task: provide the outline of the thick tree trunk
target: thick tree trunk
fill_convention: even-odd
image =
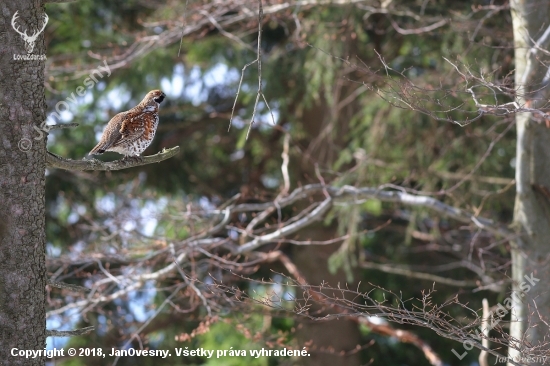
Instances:
[[[33,128],[45,120],[44,75],[45,61],[36,60],[28,61],[17,59],[17,55],[44,55],[45,51],[43,32],[37,37],[33,50],[29,53],[29,47],[11,25],[14,14],[18,11],[16,22],[20,31],[30,36],[42,28],[44,21],[44,10],[39,1],[21,0],[0,2],[0,220],[0,363],[4,365],[44,365],[45,357],[29,358],[11,356],[12,349],[29,350],[40,350],[45,348],[45,287],[46,283],[45,262],[45,136],[34,140],[41,135]]]
[[[514,217],[514,224],[519,235],[512,252],[512,261],[513,293],[518,294],[511,310],[511,320],[510,335],[516,339],[526,341],[535,346],[548,342],[550,318],[550,293],[547,285],[550,280],[550,197],[550,130],[543,123],[533,122],[531,114],[523,113],[516,116],[517,130],[516,185],[517,189]],[[546,104],[548,99],[548,84],[544,79],[547,72],[550,58],[541,51],[533,51],[534,41],[539,41],[542,49],[547,50],[550,43],[550,35],[545,38],[541,38],[550,25],[550,5],[547,1],[519,0],[511,0],[514,35],[517,101],[521,106],[540,107]],[[510,348],[508,355],[516,361],[537,366],[538,362],[526,362],[518,351]],[[531,285],[529,289],[521,288],[521,283]]]

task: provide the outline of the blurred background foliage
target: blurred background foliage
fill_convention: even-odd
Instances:
[[[257,122],[245,139],[256,96],[257,65],[246,68],[233,123],[228,129],[241,69],[256,58],[257,20],[236,22],[228,31],[243,40],[240,44],[222,35],[214,26],[203,27],[181,41],[151,49],[101,79],[62,115],[61,122],[79,122],[79,128],[54,131],[49,137],[49,150],[66,158],[82,159],[95,144],[107,121],[116,113],[134,107],[149,90],[159,88],[169,96],[160,108],[160,125],[153,143],[145,154],[153,154],[165,147],[181,146],[181,154],[162,163],[114,172],[74,172],[49,169],[47,179],[47,225],[48,253],[54,258],[66,252],[135,250],[145,256],[153,237],[183,239],[189,235],[187,223],[178,216],[190,201],[216,207],[240,192],[240,202],[259,202],[275,198],[282,187],[281,158],[285,133],[290,133],[290,174],[292,187],[319,182],[319,174],[334,185],[377,186],[388,184],[433,194],[442,201],[507,224],[512,219],[514,192],[509,183],[514,177],[515,136],[510,119],[486,116],[464,127],[437,119],[392,99],[399,84],[409,82],[426,91],[416,90],[418,101],[430,111],[450,110],[437,115],[465,121],[475,115],[475,107],[465,90],[465,82],[446,59],[471,68],[488,79],[505,83],[513,69],[511,19],[505,9],[480,22],[487,12],[473,10],[484,1],[389,1],[389,9],[397,14],[368,13],[368,6],[379,8],[379,3],[367,1],[348,5],[295,6],[264,18],[261,48],[263,89],[276,123],[262,100],[259,104]],[[475,232],[428,210],[370,200],[352,207],[335,207],[320,226],[321,241],[349,233],[354,238],[324,250],[309,268],[299,252],[318,249],[282,246],[311,282],[324,276],[353,284],[370,282],[414,298],[433,283],[360,267],[363,260],[413,266],[419,270],[467,256]],[[193,23],[193,10],[206,2],[190,1],[185,15],[185,2],[95,1],[46,6],[50,21],[46,30],[48,48],[47,91],[48,113],[84,83],[89,71],[103,65],[104,58],[122,54],[137,40],[161,34],[186,22]],[[267,313],[259,308],[246,315],[229,309],[206,332],[184,341],[177,338],[196,329],[204,318],[204,308],[188,314],[171,311],[160,315],[145,329],[147,347],[165,349],[176,347],[254,349],[265,347],[265,339],[285,338],[279,342],[303,347],[296,328],[305,324],[284,312]],[[117,300],[77,321],[99,327],[93,335],[69,339],[69,346],[119,348],[166,296],[161,290]],[[358,352],[361,364],[410,365],[429,365],[419,349],[361,328],[352,341],[365,347]],[[302,364],[303,360],[289,358],[181,359],[120,358],[117,365],[245,365],[279,365]],[[402,325],[426,340],[449,365],[462,365],[477,361],[476,351],[460,362],[450,351],[461,346],[425,329]],[[473,309],[480,309],[483,296],[496,303],[504,294],[437,285],[434,302],[443,302],[456,294]],[[404,30],[428,25],[431,19],[451,19],[448,24],[433,31],[404,35],[396,31],[394,21]],[[90,357],[66,360],[61,365],[102,365],[113,360]],[[443,273],[450,278],[476,280],[477,276],[462,267]],[[507,261],[507,248],[504,242],[491,265],[494,269]],[[274,276],[270,269],[285,270],[267,265],[249,275],[258,278]],[[129,235],[111,235],[121,221]],[[101,160],[116,160],[117,154],[105,154]],[[416,13],[419,19],[398,13]],[[251,9],[257,10],[257,3],[247,3]],[[492,239],[480,237],[484,246]],[[252,290],[245,280],[239,285]],[[451,314],[460,319],[465,313]],[[394,71],[386,70],[382,60]]]

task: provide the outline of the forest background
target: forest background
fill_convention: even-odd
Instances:
[[[494,364],[499,356],[510,356],[509,364],[540,364],[549,354],[547,342],[550,305],[547,237],[550,200],[547,115],[549,6],[545,1],[278,1],[96,1],[47,4],[19,12],[22,27],[39,29],[45,12],[50,17],[33,53],[46,52],[47,61],[12,60],[10,66],[24,62],[43,69],[46,119],[49,125],[78,123],[77,127],[50,130],[39,121],[12,142],[13,156],[26,156],[47,139],[45,198],[46,277],[50,283],[45,294],[47,329],[63,331],[93,326],[92,332],[70,338],[48,337],[48,347],[82,347],[110,349],[248,349],[247,357],[171,357],[167,358],[97,357],[55,359],[55,365],[377,365],[435,365]],[[121,170],[105,171],[105,165],[76,165],[66,159],[81,160],[96,143],[107,121],[115,114],[135,106],[150,89],[161,89],[168,95],[160,108],[160,124],[147,156],[169,148],[151,165],[149,160],[119,163]],[[306,347],[309,357],[252,357],[249,350]],[[8,81],[4,78],[0,113],[7,120]],[[9,24],[14,11],[5,4],[3,32],[15,32]],[[21,54],[26,52],[21,37],[14,33]],[[120,158],[115,153],[101,156],[103,162]],[[88,288],[59,288],[59,282]]]

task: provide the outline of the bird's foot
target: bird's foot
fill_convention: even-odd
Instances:
[[[123,160],[121,161],[134,162],[143,162],[143,157],[137,155],[135,156],[124,156],[124,158],[120,160]]]

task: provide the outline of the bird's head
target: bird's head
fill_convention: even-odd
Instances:
[[[152,90],[145,96],[144,101],[147,104],[154,102],[158,104],[159,104],[163,101],[166,96],[161,90]]]

